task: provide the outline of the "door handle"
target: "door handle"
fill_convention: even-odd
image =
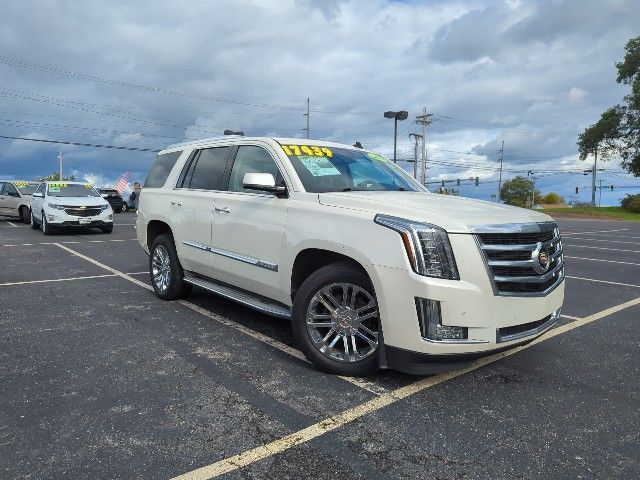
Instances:
[[[230,209],[227,207],[214,207],[214,210],[218,212],[230,213]]]
[[[174,200],[170,201],[170,204],[176,206],[182,206],[182,202],[178,201],[172,201]]]

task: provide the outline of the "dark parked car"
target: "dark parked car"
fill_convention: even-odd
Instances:
[[[123,206],[124,202],[122,197],[117,190],[113,189],[98,189],[98,191],[108,202],[111,206],[115,213],[121,213],[123,210]]]

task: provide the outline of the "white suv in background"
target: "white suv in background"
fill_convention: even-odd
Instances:
[[[24,223],[30,223],[30,206],[32,198],[31,196],[40,182],[23,181],[15,180],[9,180],[5,181],[0,181],[0,215],[20,217]]]
[[[159,297],[169,300],[187,296],[194,285],[271,315],[290,318],[297,342],[308,358],[323,370],[344,375],[364,375],[382,367],[425,375],[451,367],[480,354],[529,341],[552,327],[559,317],[564,295],[564,268],[560,235],[555,221],[535,211],[464,198],[432,194],[392,162],[375,153],[341,144],[295,139],[225,137],[170,146],[159,154],[145,182],[136,225],[139,242],[150,255],[149,264],[153,287]]]
[[[107,201],[95,189],[91,184],[79,182],[45,182],[40,184],[33,194],[31,209],[30,222],[33,229],[40,227],[41,231],[46,235],[50,234],[55,229],[74,227],[93,227],[98,228],[104,233],[111,233],[113,229],[113,210]]]

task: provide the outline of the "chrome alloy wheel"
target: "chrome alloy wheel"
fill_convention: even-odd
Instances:
[[[348,363],[357,362],[373,354],[378,349],[378,325],[379,315],[377,303],[373,296],[362,287],[348,283],[335,283],[324,287],[313,296],[308,306],[306,316],[306,327],[311,340],[318,351],[323,355],[333,360]]]
[[[152,263],[152,278],[156,287],[160,292],[164,292],[169,286],[171,279],[171,270],[169,254],[163,245],[158,245],[153,252]]]

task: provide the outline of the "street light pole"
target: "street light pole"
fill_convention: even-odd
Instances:
[[[394,118],[394,149],[393,162],[396,163],[397,161],[397,124],[398,120],[402,121],[408,118],[408,111],[388,111],[383,114],[385,118]]]
[[[60,150],[58,155],[59,165],[59,181],[62,181],[63,169],[63,154]]]

